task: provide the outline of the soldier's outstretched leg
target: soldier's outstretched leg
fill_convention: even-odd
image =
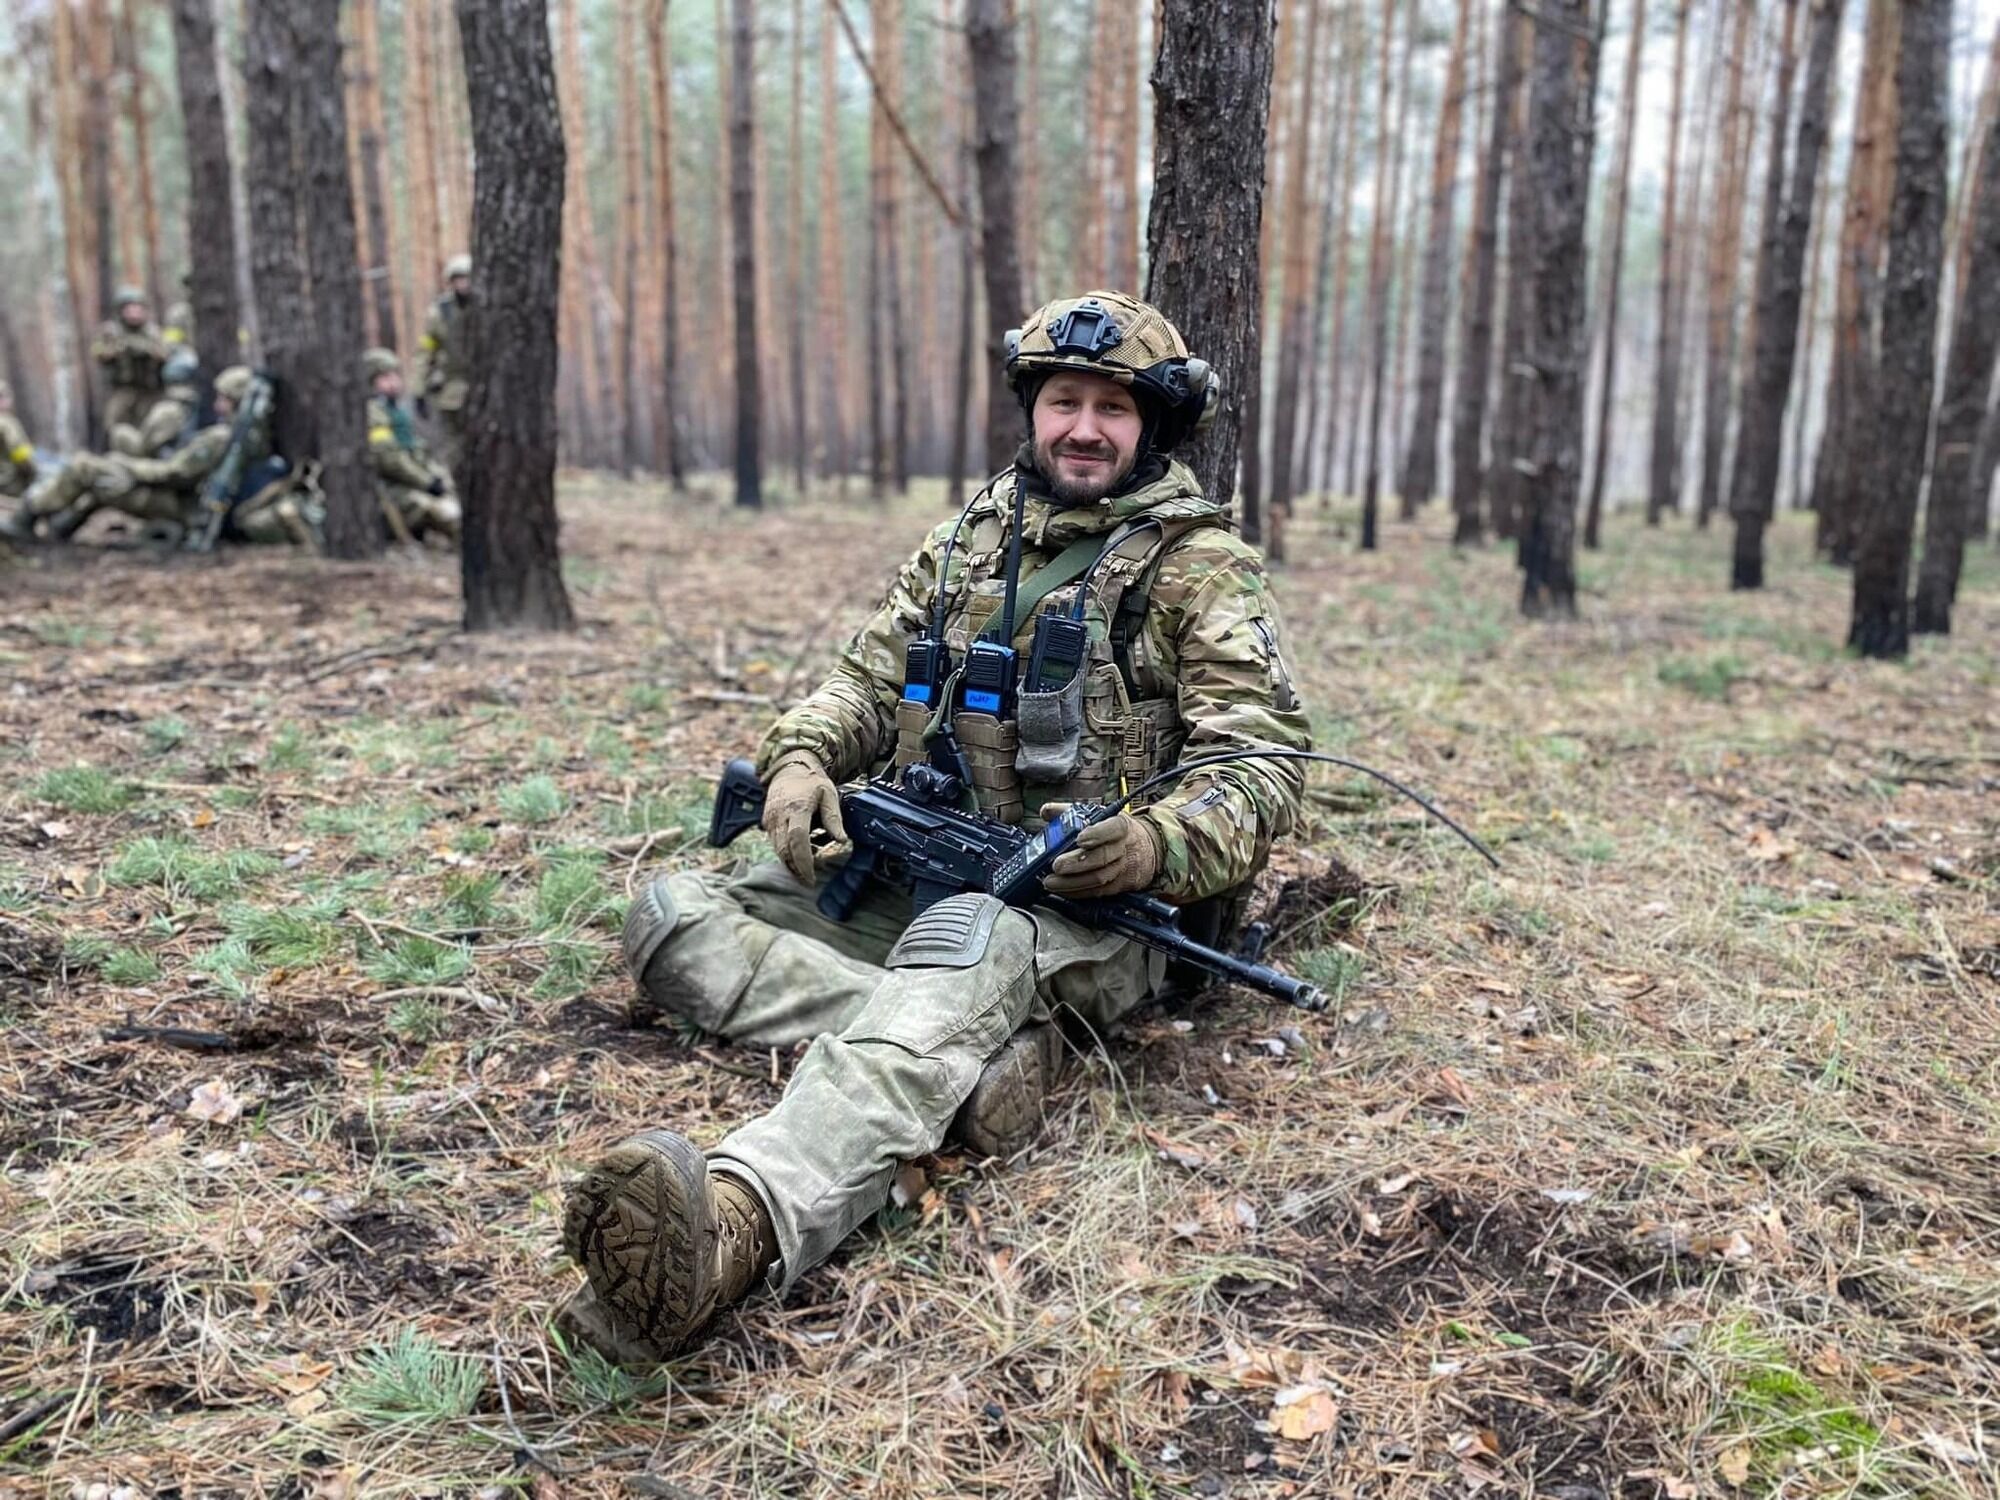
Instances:
[[[887,972],[839,1033],[814,1040],[774,1110],[725,1137],[697,1172],[691,1145],[667,1131],[649,1131],[611,1152],[573,1191],[565,1217],[565,1246],[590,1278],[592,1312],[608,1322],[625,1357],[664,1357],[696,1335],[714,1313],[762,1280],[781,1293],[883,1205],[898,1164],[936,1149],[988,1064],[1027,1022],[1045,1023],[1052,1003],[1076,1003],[1096,1019],[1121,1012],[1145,997],[1160,980],[1157,957],[1118,935],[1092,932],[1045,913],[1026,914],[975,892],[940,901],[912,922],[887,956]],[[734,1230],[723,1231],[724,1211],[736,1213]],[[753,973],[733,993],[754,990]],[[738,1211],[746,1195],[758,1212]]]

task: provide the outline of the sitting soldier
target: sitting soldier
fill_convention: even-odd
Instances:
[[[23,425],[14,413],[11,387],[4,379],[0,379],[0,496],[17,498],[25,494],[36,478],[37,470],[33,447]]]
[[[184,346],[174,349],[162,366],[163,391],[156,397],[137,426],[121,423],[110,432],[112,451],[134,457],[164,458],[195,434],[199,401],[197,381],[200,366],[193,350]]]
[[[91,356],[102,372],[106,390],[103,418],[106,435],[120,425],[137,425],[161,388],[161,368],[170,350],[151,321],[146,293],[135,286],[124,286],[115,291],[113,302],[117,315],[103,325],[91,345]]]
[[[67,540],[100,508],[110,507],[141,520],[186,529],[197,517],[204,484],[227,457],[234,437],[233,420],[255,377],[246,366],[233,366],[219,374],[215,383],[216,422],[199,431],[168,457],[82,454],[70,460],[53,478],[30,493],[15,532],[19,534],[41,521],[53,539]],[[268,436],[260,424],[243,435],[246,474],[268,451]]]
[[[364,355],[363,363],[370,390],[367,411],[367,434],[369,457],[385,522],[395,540],[420,543],[430,533],[457,540],[461,513],[446,470],[430,459],[401,400],[404,384],[400,361],[392,350],[374,347]]]

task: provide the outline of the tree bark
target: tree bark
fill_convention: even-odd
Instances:
[[[1238,483],[1239,528],[1245,540],[1265,548],[1267,555],[1283,559],[1282,514],[1267,521],[1265,465],[1267,319],[1270,309],[1272,284],[1282,276],[1277,260],[1277,233],[1283,216],[1281,211],[1265,212],[1259,228],[1258,250],[1259,286],[1256,304],[1255,375],[1243,393],[1241,467]],[[1293,77],[1300,49],[1291,41],[1301,0],[1272,0],[1274,35],[1273,75],[1265,116],[1266,132],[1261,170],[1267,201],[1274,192],[1280,175],[1289,125],[1282,109],[1294,86]]]
[[[1007,0],[969,0],[967,36],[973,81],[981,228],[982,265],[988,322],[986,354],[995,376],[990,380],[986,428],[986,457],[989,470],[997,471],[1010,463],[1024,431],[1018,403],[999,372],[1004,364],[1004,335],[1031,310],[1024,307],[1015,212],[1016,156],[1019,132],[1015,42]]]
[[[788,134],[786,239],[787,253],[787,367],[791,390],[792,453],[796,491],[802,498],[806,491],[809,454],[803,251],[805,235],[804,193],[805,159],[802,141],[803,89],[803,13],[801,0],[791,0],[791,92]],[[834,289],[826,288],[821,295],[833,295]]]
[[[1664,514],[1678,509],[1680,486],[1679,377],[1682,348],[1682,297],[1677,240],[1683,231],[1679,221],[1680,192],[1679,177],[1683,114],[1685,106],[1686,62],[1691,0],[1677,0],[1665,176],[1659,253],[1658,330],[1646,524],[1658,527]]]
[[[176,66],[188,171],[188,242],[200,250],[189,257],[189,284],[194,323],[193,342],[207,380],[240,357],[238,332],[243,320],[237,292],[237,248],[231,203],[236,190],[229,149],[227,123],[218,69],[212,0],[173,0],[172,13],[176,50]]]
[[[1212,426],[1181,453],[1210,497],[1227,504],[1233,497],[1245,391],[1257,381],[1260,275],[1257,246],[1263,211],[1265,136],[1271,81],[1273,27],[1270,0],[1163,0],[1160,48],[1152,76],[1155,106],[1155,188],[1148,225],[1148,299],[1176,322],[1194,353],[1207,360],[1220,379],[1222,407]]]
[[[140,47],[136,0],[122,0],[121,23],[128,81],[127,114],[131,132],[148,294],[156,311],[165,305],[165,291],[160,258],[162,237],[152,158],[150,106],[147,98],[149,83]]]
[[[555,501],[557,324],[565,183],[565,148],[545,0],[457,0],[475,159],[472,243],[474,279],[466,320],[468,362],[473,374],[465,416],[467,440],[461,568],[467,630],[571,629],[575,619],[562,577]]]
[[[755,221],[755,169],[753,131],[755,65],[754,0],[733,0],[730,182],[733,252],[733,289],[736,350],[735,451],[735,504],[756,509],[762,504],[760,377]]]
[[[1965,542],[1975,508],[1983,516],[1987,503],[1986,490],[1975,488],[1974,456],[2000,341],[2000,111],[1988,110],[1981,122],[1976,179],[1966,189],[1964,211],[1968,217],[1967,256],[1936,420],[1936,441],[1921,564],[1911,623],[1917,633],[1949,634]],[[2000,76],[2000,29],[1988,63],[1989,91]]]
[[[1898,0],[1870,0],[1856,103],[1839,254],[1832,356],[1829,364],[1825,424],[1814,476],[1815,544],[1839,565],[1851,563],[1868,448],[1862,431],[1870,420],[1873,336],[1879,310],[1880,274],[1886,196],[1892,177],[1895,98],[1893,64],[1900,13]]]
[[[1459,0],[1431,174],[1428,235],[1422,270],[1415,413],[1400,489],[1405,510],[1412,514],[1431,499],[1437,487],[1438,430],[1441,419],[1450,292],[1451,248],[1455,230],[1454,203],[1461,137],[1467,48],[1470,31],[1471,0]]]
[[[846,312],[847,267],[843,243],[839,164],[840,131],[837,47],[832,16],[821,16],[821,76],[820,175],[818,215],[819,265],[818,331],[825,364],[820,384],[824,407],[821,474],[837,476],[843,495],[850,463],[849,395]]]
[[[1367,287],[1368,302],[1371,310],[1369,380],[1371,390],[1368,423],[1365,439],[1368,462],[1364,486],[1360,547],[1364,551],[1376,550],[1378,543],[1379,477],[1377,454],[1382,398],[1382,381],[1386,366],[1388,261],[1393,211],[1390,199],[1394,152],[1389,125],[1392,44],[1395,31],[1395,0],[1382,0],[1377,106],[1378,132]],[[1358,432],[1351,439],[1358,446],[1364,439]]]
[[[1950,0],[1903,0],[1895,68],[1897,113],[1895,181],[1891,199],[1875,390],[1876,425],[1868,493],[1858,521],[1849,645],[1865,657],[1907,656],[1909,645],[1909,567],[1918,495],[1923,482],[1932,392],[1946,194],[1946,133]]]
[[[448,251],[441,249],[437,183],[437,111],[432,31],[422,0],[404,0],[403,21],[404,86],[402,108],[407,178],[407,197],[413,254],[418,265],[412,279],[421,289],[415,306],[434,293]],[[421,319],[413,319],[412,327],[421,327]]]
[[[1506,171],[1507,144],[1518,77],[1517,29],[1522,23],[1512,12],[1510,0],[1498,0],[1492,35],[1496,83],[1490,106],[1489,133],[1482,162],[1468,252],[1468,285],[1462,301],[1462,326],[1454,402],[1452,449],[1452,499],[1455,517],[1453,545],[1478,545],[1484,538],[1484,524],[1481,506],[1486,408],[1490,386],[1496,293],[1499,212]]]
[[[1319,482],[1322,487],[1322,506],[1329,504],[1336,471],[1337,446],[1342,426],[1340,408],[1347,365],[1348,330],[1347,326],[1351,265],[1353,188],[1359,162],[1361,133],[1359,120],[1367,47],[1365,15],[1359,6],[1345,10],[1347,59],[1342,78],[1347,104],[1342,131],[1338,185],[1333,194],[1337,202],[1328,364],[1327,392],[1322,410],[1319,461]]]
[[[399,343],[395,299],[394,261],[390,251],[389,221],[383,164],[384,141],[379,54],[377,0],[349,0],[353,7],[358,59],[353,79],[354,101],[359,118],[358,143],[362,193],[368,237],[367,289],[378,342],[394,349]]]
[[[1625,69],[1621,90],[1619,146],[1609,205],[1606,210],[1608,243],[1601,296],[1604,361],[1599,386],[1596,441],[1593,455],[1582,545],[1595,551],[1601,544],[1601,528],[1616,381],[1621,284],[1638,88],[1645,36],[1646,0],[1634,0]]]
[[[1134,0],[1114,0],[1107,25],[1107,55],[1096,64],[1106,70],[1109,101],[1114,120],[1107,201],[1107,279],[1110,286],[1127,291],[1139,282],[1138,248],[1140,187],[1138,174],[1139,116],[1139,4]]]
[[[1344,24],[1335,28],[1330,46],[1336,79],[1335,94],[1328,113],[1326,158],[1318,185],[1321,202],[1317,231],[1317,250],[1313,304],[1309,312],[1310,343],[1304,364],[1305,410],[1301,441],[1289,487],[1294,494],[1314,490],[1323,471],[1317,462],[1323,432],[1331,432],[1321,394],[1337,375],[1338,361],[1327,358],[1328,323],[1339,319],[1333,308],[1335,247],[1337,238],[1345,254],[1345,226],[1337,214],[1341,174],[1357,85],[1351,11]]]
[[[1516,539],[1528,498],[1524,470],[1531,462],[1536,374],[1528,358],[1534,315],[1533,299],[1539,279],[1535,263],[1534,224],[1537,186],[1529,169],[1529,134],[1532,124],[1532,87],[1517,100],[1518,114],[1511,127],[1507,214],[1505,315],[1501,331],[1498,402],[1490,440],[1491,459],[1486,478],[1488,518],[1497,539]],[[1531,51],[1539,28],[1532,20],[1520,38]]]
[[[641,461],[645,406],[640,388],[641,298],[640,267],[645,218],[642,200],[641,117],[638,95],[639,67],[634,10],[639,0],[617,0],[615,58],[617,110],[616,161],[619,183],[618,213],[616,221],[619,313],[616,322],[617,386],[621,402],[620,421],[621,440],[616,457],[620,472],[631,476]]]
[[[1756,8],[1752,0],[1738,0],[1721,123],[1716,135],[1722,143],[1719,191],[1711,201],[1705,314],[1706,360],[1702,394],[1702,439],[1697,504],[1697,526],[1705,530],[1721,499],[1728,416],[1737,348],[1736,306],[1748,183],[1748,147],[1754,132],[1753,107],[1743,86],[1752,47],[1751,24]]]
[[[974,312],[977,253],[974,224],[969,217],[957,227],[958,269],[954,315],[954,350],[948,423],[947,470],[947,505],[954,510],[963,507],[970,446],[970,425],[978,334]],[[950,127],[956,136],[958,169],[956,190],[961,203],[971,204],[975,190],[975,144],[970,126],[972,84],[969,51],[954,49],[947,43],[947,56],[956,51],[957,69],[947,76],[947,94],[951,100]],[[951,22],[952,0],[940,0],[940,33]]]
[[[1842,0],[1815,0],[1789,189],[1785,183],[1788,110],[1795,65],[1793,25],[1799,0],[1785,0],[1787,12],[1767,170],[1762,249],[1759,256],[1754,349],[1742,403],[1729,502],[1735,526],[1731,587],[1741,589],[1763,587],[1763,534],[1775,510],[1785,410],[1792,382],[1803,288],[1803,266],[1813,217],[1820,158],[1827,136],[1828,95],[1843,9]]]
[[[653,190],[658,218],[657,274],[659,278],[659,362],[656,374],[656,451],[661,469],[669,475],[675,491],[685,491],[686,481],[679,366],[678,235],[674,203],[674,177],[671,69],[667,27],[670,0],[659,0],[647,10],[646,34],[654,84]]]
[[[1282,522],[1275,518],[1289,512],[1293,498],[1298,420],[1306,399],[1301,388],[1308,337],[1308,194],[1313,132],[1313,107],[1316,98],[1321,0],[1302,0],[1306,13],[1302,63],[1303,75],[1290,132],[1281,261],[1283,283],[1280,290],[1278,396],[1274,409],[1270,491],[1272,558],[1282,559]]]
[[[1574,294],[1586,281],[1586,225],[1590,183],[1598,43],[1589,0],[1543,0],[1536,24],[1526,172],[1533,184],[1532,231],[1534,289],[1529,361],[1536,373],[1530,402],[1534,417],[1530,452],[1533,474],[1520,530],[1521,609],[1530,618],[1576,615],[1575,538],[1584,426],[1584,375],[1588,354],[1584,298]]]

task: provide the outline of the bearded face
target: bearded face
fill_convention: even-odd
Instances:
[[[1115,490],[1132,471],[1143,432],[1143,417],[1130,389],[1105,376],[1080,371],[1058,373],[1048,378],[1038,391],[1032,411],[1033,451],[1036,463],[1057,499],[1068,505],[1092,504]]]

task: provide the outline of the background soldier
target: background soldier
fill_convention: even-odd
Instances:
[[[884,1204],[898,1164],[937,1148],[949,1130],[983,1155],[1009,1156],[1033,1142],[1063,1049],[1051,1015],[1066,1005],[1099,1029],[1157,991],[1165,962],[1133,940],[973,892],[945,897],[912,922],[909,897],[875,885],[844,925],[816,911],[814,827],[842,839],[837,784],[885,762],[926,758],[933,706],[904,700],[905,650],[938,611],[957,660],[997,617],[1017,486],[1025,509],[1019,561],[1023,601],[1013,643],[1026,663],[1042,617],[1084,618],[1090,639],[1065,711],[1005,718],[943,692],[983,812],[1036,827],[1057,802],[1104,798],[1186,758],[1237,749],[1309,748],[1308,721],[1294,690],[1261,560],[1170,452],[1211,412],[1218,385],[1156,308],[1103,291],[1047,305],[1009,342],[1006,375],[1030,417],[1030,443],[955,521],[934,529],[820,689],[777,721],[757,757],[767,785],[764,826],[782,860],[733,878],[690,870],[655,879],[629,911],[624,948],[644,1008],[732,1040],[785,1048],[812,1039],[778,1105],[704,1153],[670,1130],[653,1129],[610,1151],[578,1184],[565,1211],[564,1243],[589,1278],[563,1315],[572,1330],[620,1360],[661,1358],[761,1281],[785,1289]],[[1241,892],[1297,817],[1303,782],[1296,762],[1246,761],[1204,769],[1153,801],[1086,828],[1044,882],[1050,893],[1085,900],[1142,891],[1184,905]]]
[[[161,369],[170,350],[150,321],[147,299],[140,289],[127,285],[116,290],[116,317],[104,324],[91,346],[92,357],[103,371],[108,392],[102,420],[107,434],[119,425],[138,426],[162,387]]]
[[[183,441],[192,437],[196,431],[199,364],[192,347],[180,344],[170,354],[161,369],[164,391],[152,402],[139,426],[119,425],[110,433],[110,447],[116,452],[139,457],[165,457]]]
[[[400,400],[404,388],[400,361],[390,349],[376,348],[366,352],[363,363],[370,387],[367,415],[368,448],[386,524],[398,540],[418,541],[433,532],[455,541],[459,533],[460,510],[447,473],[429,459]]]
[[[418,366],[418,415],[427,418],[433,405],[439,421],[440,458],[455,482],[463,463],[463,410],[468,395],[469,373],[465,364],[464,312],[469,298],[472,261],[467,253],[453,256],[445,266],[447,290],[434,304],[420,346]]]
[[[14,412],[11,385],[0,378],[0,496],[19,498],[26,493],[35,480],[37,470],[33,447],[23,425]]]
[[[254,378],[246,366],[233,366],[219,374],[215,383],[216,422],[200,431],[168,458],[84,454],[70,460],[50,483],[29,494],[23,524],[42,521],[53,538],[66,541],[98,510],[108,506],[144,521],[188,525],[195,519],[203,484],[223,460],[231,445],[233,417]],[[268,448],[268,435],[260,430],[245,434],[249,459],[260,458]]]

